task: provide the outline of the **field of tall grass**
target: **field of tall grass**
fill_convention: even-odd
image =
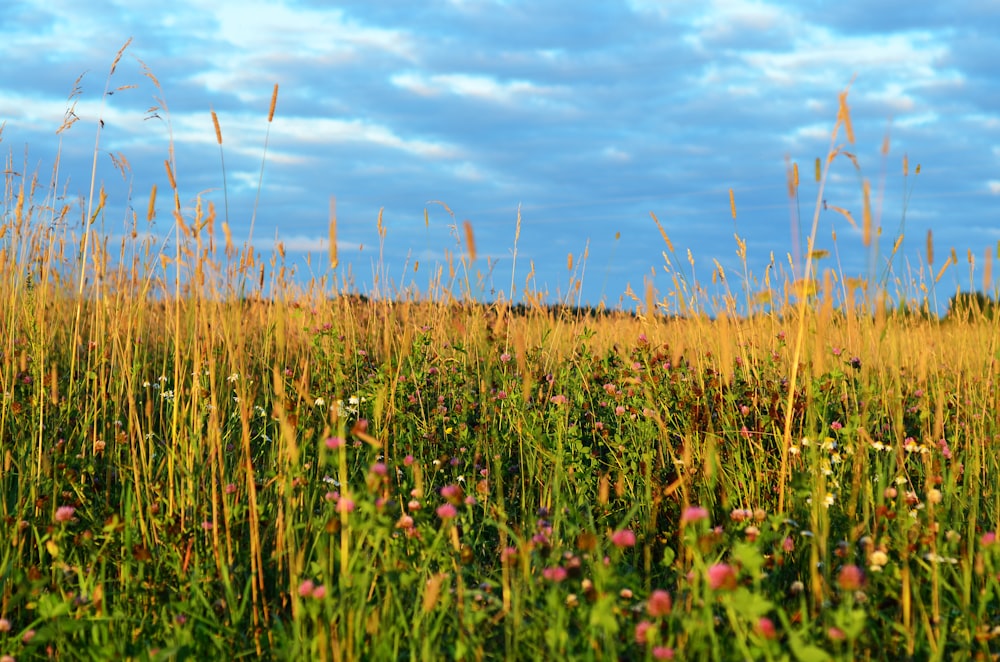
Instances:
[[[663,227],[665,266],[677,290],[636,296],[634,312],[551,307],[531,292],[475,303],[468,287],[476,253],[472,226],[455,233],[461,249],[439,286],[420,296],[364,298],[338,278],[334,219],[327,275],[306,283],[290,278],[281,249],[264,256],[236,240],[207,203],[184,211],[170,151],[166,160],[169,191],[149,194],[148,221],[159,213],[175,225],[170,252],[141,230],[117,241],[99,231],[105,195],[94,191],[79,207],[57,205],[51,187],[7,165],[0,230],[0,531],[0,659],[300,659],[899,660],[995,659],[1000,650],[1000,513],[998,324],[985,306],[933,315],[933,284],[958,261],[953,251],[936,274],[929,235],[927,281],[909,284],[910,300],[830,270],[819,272],[807,247],[799,278],[750,289],[751,274],[714,310],[705,310]],[[818,180],[853,140],[846,92],[833,126],[830,152],[816,164]],[[857,226],[871,241],[871,213],[867,203]]]

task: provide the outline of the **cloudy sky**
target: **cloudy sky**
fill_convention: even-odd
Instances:
[[[674,247],[673,265],[714,295],[713,270],[722,268],[731,289],[740,290],[744,273],[734,233],[745,239],[750,277],[762,279],[771,261],[786,275],[812,223],[817,194],[813,163],[828,150],[841,92],[848,89],[856,143],[837,142],[857,160],[836,159],[823,198],[862,223],[862,181],[869,180],[875,223],[884,229],[877,253],[863,246],[862,233],[833,209],[820,209],[816,248],[831,252],[819,265],[852,276],[881,277],[896,236],[904,237],[892,269],[903,282],[926,271],[926,232],[933,230],[936,273],[954,247],[961,263],[946,272],[938,287],[969,287],[968,250],[976,257],[977,287],[987,251],[996,252],[1000,231],[1000,10],[993,0],[923,3],[884,1],[629,0],[587,3],[574,0],[282,1],[22,0],[0,9],[0,146],[19,172],[38,172],[46,182],[59,152],[60,184],[69,196],[87,195],[98,118],[104,119],[98,175],[111,195],[102,227],[112,236],[125,230],[129,205],[138,212],[141,229],[169,236],[173,224],[163,196],[152,229],[143,223],[151,186],[168,189],[163,163],[172,134],[182,201],[189,210],[200,193],[224,209],[223,170],[210,112],[217,111],[223,135],[229,223],[238,244],[248,239],[268,129],[268,147],[252,240],[264,252],[281,239],[302,278],[326,273],[330,199],[337,199],[339,277],[349,276],[360,291],[370,290],[376,269],[393,288],[429,289],[435,267],[456,251],[468,219],[477,244],[475,294],[486,299],[501,291],[521,299],[533,263],[531,288],[555,299],[629,306],[628,286],[641,297],[649,277],[662,298],[674,285],[664,270],[666,245],[649,212],[656,214]],[[114,95],[103,95],[114,54],[133,38],[110,82]],[[800,166],[798,199],[789,199],[787,164]],[[132,168],[123,181],[107,153],[124,154]],[[80,121],[57,136],[70,104]],[[280,90],[273,122],[266,121],[274,84]],[[161,92],[143,74],[143,64],[157,77]],[[734,193],[738,218],[731,217],[729,189]],[[384,235],[380,243],[377,220],[381,209]],[[523,223],[515,244],[518,207]]]

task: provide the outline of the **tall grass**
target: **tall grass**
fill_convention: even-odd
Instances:
[[[457,262],[432,277],[426,296],[400,293],[385,279],[372,299],[349,291],[331,246],[330,272],[306,284],[292,279],[280,247],[269,258],[237,244],[209,203],[183,210],[176,166],[168,147],[167,172],[176,245],[169,256],[145,231],[114,241],[100,230],[104,196],[92,194],[78,223],[27,173],[6,169],[1,246],[0,384],[0,654],[16,659],[261,657],[288,659],[950,659],[995,656],[1000,647],[997,438],[997,327],[984,310],[946,320],[916,313],[932,283],[907,283],[923,297],[904,308],[890,306],[870,282],[858,301],[842,273],[815,266],[815,218],[799,276],[769,269],[758,292],[747,266],[741,288],[726,293],[715,311],[698,306],[704,290],[660,226],[674,292],[633,294],[635,313],[550,307],[530,285],[491,304],[475,303],[478,274],[473,225],[455,226]],[[837,132],[851,127],[844,95],[826,164],[841,156]],[[211,114],[217,141],[224,147],[218,116]],[[146,220],[157,214],[154,184]],[[331,202],[330,238],[336,240],[336,216]]]

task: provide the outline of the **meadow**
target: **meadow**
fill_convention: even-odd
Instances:
[[[10,166],[6,168],[0,252],[0,588],[0,659],[287,659],[900,660],[995,659],[1000,650],[1000,496],[997,322],[981,298],[955,296],[947,317],[933,313],[933,287],[958,260],[954,252],[934,270],[933,241],[928,235],[926,278],[888,293],[885,282],[853,282],[806,254],[803,275],[750,290],[751,275],[707,311],[663,227],[665,269],[674,276],[674,293],[645,292],[628,311],[550,306],[526,284],[493,302],[475,301],[476,251],[472,226],[455,227],[455,259],[423,293],[362,297],[338,275],[334,218],[328,274],[305,283],[293,278],[281,249],[264,256],[237,241],[209,204],[184,208],[167,158],[168,195],[150,193],[147,219],[168,214],[175,234],[169,254],[143,231],[113,241],[97,221],[106,202],[99,191],[78,206],[56,204],[49,187]],[[816,166],[819,181],[853,139],[846,93],[832,127],[831,150]],[[871,235],[868,206],[858,226]],[[989,258],[977,275],[991,283]]]

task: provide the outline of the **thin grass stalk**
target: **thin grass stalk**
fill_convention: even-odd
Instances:
[[[805,332],[805,323],[808,298],[801,295],[798,304],[798,318],[794,349],[792,353],[784,420],[778,483],[778,513],[784,512],[786,486],[788,469],[788,453],[792,442],[791,432],[798,375],[798,368]],[[807,283],[811,275],[815,243],[825,187],[830,167],[838,151],[835,146],[839,129],[842,123],[849,124],[849,112],[846,105],[846,90],[841,96],[841,109],[831,134],[830,144],[819,181],[812,225],[808,239],[806,260],[802,281]]]

